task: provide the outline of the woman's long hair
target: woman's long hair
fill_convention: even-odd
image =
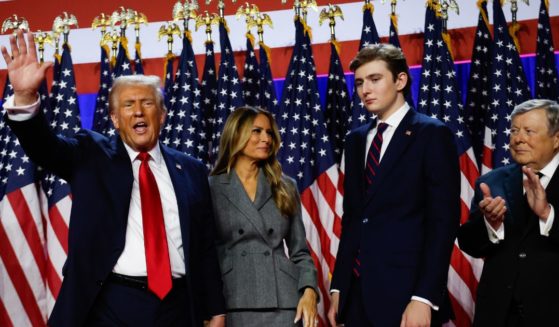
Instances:
[[[244,106],[238,108],[230,114],[224,126],[220,141],[219,155],[215,166],[210,175],[217,175],[230,172],[235,165],[237,159],[249,141],[256,116],[260,114],[266,116],[270,123],[272,131],[270,149],[270,154],[268,158],[259,162],[259,166],[263,171],[268,181],[271,185],[273,199],[280,211],[285,216],[292,217],[298,208],[297,204],[296,189],[282,178],[282,169],[277,157],[280,145],[280,137],[277,125],[271,113],[264,109],[250,106]]]

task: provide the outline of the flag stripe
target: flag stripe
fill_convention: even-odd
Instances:
[[[453,295],[451,292],[449,295],[455,317],[454,323],[453,325],[461,327],[471,326],[473,321],[466,311],[463,308]]]
[[[0,256],[5,264],[6,271],[11,281],[14,285],[15,290],[20,300],[27,315],[31,322],[32,326],[45,326],[45,319],[42,314],[34,295],[32,288],[26,278],[26,274],[20,265],[18,258],[13,249],[8,236],[4,227],[4,225],[0,224],[0,246],[3,250],[1,251]]]
[[[61,270],[57,270],[50,259],[51,257],[49,256],[47,264],[47,281],[49,290],[53,297],[56,299],[58,295],[62,282],[62,280],[58,272]]]
[[[42,245],[41,237],[39,236],[37,227],[34,222],[34,218],[31,212],[27,202],[23,194],[21,189],[18,189],[6,195],[14,212],[20,226],[22,232],[26,239],[40,273],[43,278],[45,277],[45,260]]]
[[[52,206],[49,210],[49,221],[53,231],[56,236],[58,241],[63,248],[65,253],[68,254],[68,227],[62,215],[59,210],[58,206],[57,204]]]
[[[318,282],[318,287],[321,294],[317,294],[321,300],[318,304],[319,308],[318,313],[326,313],[326,308],[329,308],[330,304],[329,294],[329,290],[325,288],[324,283]],[[314,262],[317,269],[317,276],[324,279],[324,272],[322,264],[320,262],[319,256],[314,252],[312,248],[309,243],[309,248],[311,256]],[[319,322],[319,326],[324,326],[325,327],[329,325],[326,323],[327,319],[326,315],[318,315]]]
[[[0,300],[0,326],[8,327],[12,327],[13,325],[11,321],[10,317],[6,309],[2,300],[1,298]]]
[[[326,261],[329,267],[330,271],[333,271],[335,261],[335,257],[330,253],[331,245],[329,234],[325,228],[322,224],[320,220],[320,209],[313,197],[312,191],[310,190],[312,186],[303,191],[301,194],[301,198],[302,204],[305,208],[308,213],[309,213],[309,217],[317,230],[320,241],[320,246],[322,250],[322,255]]]

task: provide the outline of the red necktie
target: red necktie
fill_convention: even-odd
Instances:
[[[383,137],[382,135],[388,126],[389,125],[385,123],[381,122],[377,125],[377,130],[367,154],[366,164],[365,171],[365,177],[367,187],[373,184],[373,180],[374,180],[380,164],[380,155],[383,141]]]
[[[142,152],[137,156],[141,161],[139,172],[139,183],[141,200],[142,218],[147,272],[148,288],[162,300],[168,294],[172,287],[172,281],[168,247],[163,216],[163,212],[159,192],[156,181],[148,163],[150,156],[147,152]]]

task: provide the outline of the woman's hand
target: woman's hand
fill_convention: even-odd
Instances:
[[[303,294],[298,303],[296,315],[294,323],[299,322],[303,317],[303,327],[314,327],[318,324],[317,315],[317,300],[318,296],[312,288],[309,287],[305,289]]]

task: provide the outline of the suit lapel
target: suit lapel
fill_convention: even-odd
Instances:
[[[262,169],[260,169],[258,177],[258,181],[257,190],[255,198],[253,205],[258,211],[270,200],[272,196],[271,187]]]
[[[188,258],[190,244],[189,239],[190,223],[191,223],[189,206],[188,195],[193,191],[188,188],[192,184],[190,181],[178,159],[174,157],[172,153],[164,146],[160,144],[161,152],[171,179],[177,203],[178,208],[180,225],[183,242],[183,250],[186,258]]]
[[[224,184],[225,187],[221,187],[221,191],[230,202],[254,227],[264,240],[267,240],[264,223],[258,210],[256,204],[263,205],[265,196],[269,199],[271,195],[271,190],[267,192],[263,190],[267,186],[269,190],[269,186],[264,176],[265,185],[261,182],[262,180],[260,175],[258,181],[257,192],[254,204],[249,198],[239,178],[233,169],[229,174],[223,174],[221,180]]]
[[[504,186],[505,196],[507,200],[507,205],[509,208],[507,215],[510,219],[505,221],[505,226],[510,225],[516,225],[525,219],[519,215],[526,215],[527,209],[524,198],[522,180],[522,173],[520,165],[515,165],[508,171],[508,175],[505,177]]]
[[[368,150],[367,145],[367,136],[369,132],[376,124],[376,119],[369,122],[366,129],[363,128],[356,130],[357,137],[356,138],[356,146],[359,151],[357,151],[358,158],[355,159],[357,163],[356,167],[358,172],[360,172],[360,178],[356,178],[359,182],[359,189],[361,189],[364,195],[366,191],[365,178],[365,162]]]
[[[392,170],[406,149],[410,142],[414,140],[416,135],[415,124],[414,125],[416,114],[413,109],[410,109],[398,126],[381,160],[381,162],[374,181],[366,195],[366,202],[371,200],[379,189],[388,173]]]
[[[110,164],[108,164],[100,170],[107,192],[113,203],[115,210],[116,217],[120,218],[121,226],[125,228],[127,222],[132,188],[134,179],[133,178],[132,165],[128,154],[121,139],[117,135],[111,142],[111,146],[108,150],[108,155],[110,158]]]

